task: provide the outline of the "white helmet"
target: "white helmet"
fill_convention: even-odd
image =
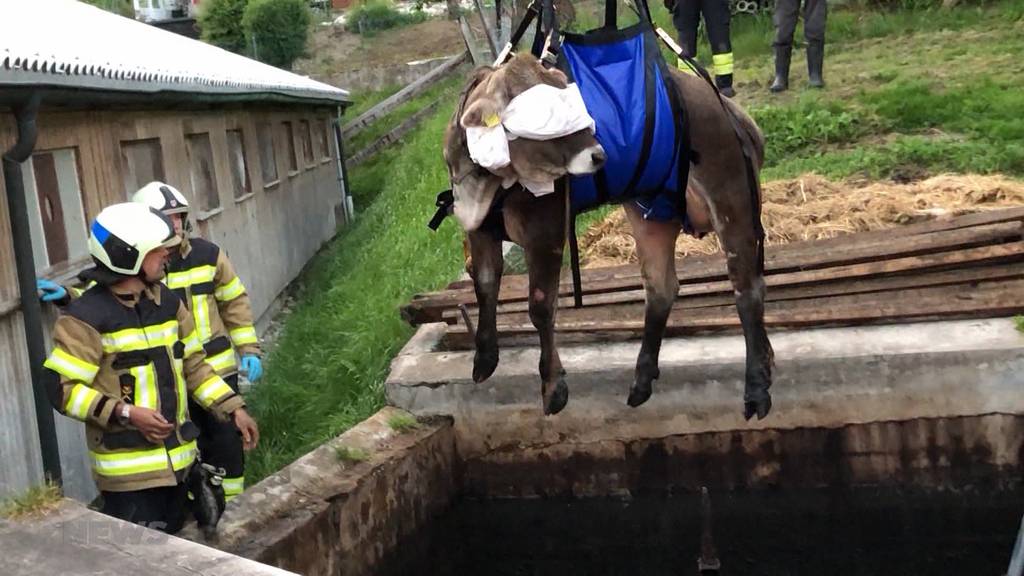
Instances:
[[[110,271],[120,275],[133,276],[139,274],[142,263],[147,254],[160,247],[171,247],[180,243],[180,238],[174,234],[173,226],[167,217],[156,210],[135,202],[128,202],[111,205],[101,211],[91,225],[89,241],[89,252],[97,262]]]
[[[175,188],[162,182],[154,181],[139,189],[132,197],[132,202],[144,204],[157,210],[166,215],[189,212],[189,205],[183,194]]]

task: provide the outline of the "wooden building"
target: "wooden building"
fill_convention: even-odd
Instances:
[[[55,318],[54,306],[31,303],[23,303],[19,295],[35,281],[25,262],[30,255],[35,276],[66,281],[91,263],[87,251],[88,223],[105,205],[128,200],[136,189],[155,179],[177,186],[190,200],[195,233],[216,242],[227,251],[251,295],[258,328],[265,327],[277,297],[346,219],[352,203],[345,189],[337,127],[340,115],[349,103],[348,92],[71,0],[36,0],[5,5],[0,22],[0,152],[4,153],[5,177],[0,177],[0,365],[0,498],[38,483],[54,464],[53,436],[57,441],[66,494],[85,500],[95,495],[80,425],[39,405],[46,400],[33,385],[34,357],[49,339],[34,334],[33,326],[42,325],[44,334]]]

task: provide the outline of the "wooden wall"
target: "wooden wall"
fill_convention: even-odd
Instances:
[[[106,205],[127,200],[133,191],[126,190],[121,142],[153,138],[160,139],[165,180],[180,189],[196,207],[185,137],[187,133],[210,132],[220,209],[199,216],[193,208],[194,233],[219,244],[226,251],[251,295],[256,317],[260,318],[318,249],[335,234],[338,224],[335,216],[343,194],[337,178],[333,132],[329,132],[329,152],[316,154],[312,164],[305,161],[299,128],[303,119],[318,128],[324,120],[329,130],[334,109],[321,107],[247,107],[183,110],[100,110],[80,111],[42,110],[39,117],[39,135],[35,151],[75,147],[78,156],[79,180],[86,219],[90,221]],[[0,455],[6,464],[0,467],[0,497],[24,489],[42,477],[22,323],[17,296],[17,282],[5,193],[0,193]],[[57,415],[68,493],[82,500],[93,494],[81,437],[82,426]],[[252,194],[235,199],[226,132],[230,129],[242,129]],[[273,133],[278,182],[264,182],[256,125],[269,121]],[[0,152],[10,149],[16,137],[12,115],[0,110]],[[294,148],[299,159],[299,171],[290,172],[283,121],[291,121],[295,127]],[[80,261],[42,270],[39,275],[57,279],[70,277],[88,263]],[[314,130],[314,150],[318,149],[318,134]],[[56,316],[53,310],[48,310],[49,322]],[[0,191],[4,190],[0,173]]]

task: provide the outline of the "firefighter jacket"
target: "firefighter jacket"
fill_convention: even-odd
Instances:
[[[260,355],[260,350],[253,322],[253,317],[249,296],[227,257],[217,245],[201,238],[191,238],[182,242],[180,250],[171,255],[165,284],[179,296],[191,312],[199,339],[206,352],[206,361],[223,377],[236,373],[237,369],[235,350],[241,355]]]
[[[102,491],[122,492],[177,485],[196,458],[198,427],[190,420],[187,404],[188,396],[223,421],[245,403],[208,364],[191,316],[177,296],[162,284],[154,284],[137,297],[118,295],[108,288],[96,285],[71,302],[58,319],[53,332],[53,350],[44,364],[43,381],[53,404],[60,413],[86,423],[86,439],[96,485]],[[160,445],[150,443],[137,428],[121,425],[113,412],[118,401],[159,411],[166,420],[177,425],[171,435]]]

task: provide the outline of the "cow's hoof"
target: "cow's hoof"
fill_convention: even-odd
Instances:
[[[763,390],[746,396],[744,402],[744,418],[749,421],[756,413],[758,420],[764,419],[770,412],[772,405],[771,397],[767,390]]]
[[[564,409],[567,404],[569,395],[569,389],[563,378],[559,378],[554,390],[550,395],[545,398],[544,409],[544,413],[548,416],[557,414]]]
[[[490,352],[482,352],[478,349],[474,356],[473,377],[474,382],[479,383],[483,382],[489,378],[495,371],[499,360],[499,355],[497,350]]]
[[[626,403],[631,407],[637,407],[645,403],[649,399],[652,394],[652,386],[650,383],[644,384],[637,383],[632,386]]]

